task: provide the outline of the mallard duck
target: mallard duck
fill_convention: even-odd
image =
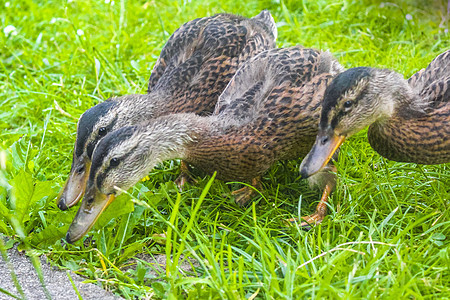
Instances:
[[[301,167],[301,174],[306,177],[320,170],[328,161],[332,153],[345,139],[369,125],[368,135],[369,143],[379,154],[391,160],[402,162],[411,162],[423,164],[438,164],[450,162],[450,49],[437,57],[425,68],[413,75],[409,80],[405,80],[402,75],[392,70],[361,67],[349,69],[335,78],[327,89],[325,94],[317,139],[311,151],[303,161]]]
[[[310,149],[317,133],[321,107],[321,100],[327,84],[334,76],[343,71],[342,66],[328,53],[298,46],[285,49],[274,49],[262,52],[242,65],[219,98],[214,114],[206,117],[190,113],[172,114],[153,119],[142,124],[124,127],[109,134],[99,142],[93,154],[93,160],[85,196],[80,208],[67,233],[66,241],[72,243],[82,237],[91,227],[101,213],[121,190],[126,190],[150,172],[154,166],[163,161],[178,158],[182,159],[207,173],[217,172],[217,178],[227,181],[239,181],[257,184],[259,178],[275,162],[279,160],[295,159],[306,154]],[[238,201],[243,205],[248,199],[248,192],[243,190]],[[333,179],[328,179],[323,182],[327,189],[332,189]],[[317,174],[326,177],[327,172]]]
[[[190,112],[202,115],[211,114],[219,96],[242,62],[264,50],[274,48],[277,35],[276,25],[269,11],[263,11],[251,19],[229,14],[222,14],[193,20],[185,24],[173,33],[162,50],[149,79],[148,94],[142,95],[128,95],[110,99],[95,106],[85,112],[78,121],[77,134],[71,170],[67,181],[59,197],[58,207],[64,210],[76,204],[83,195],[91,163],[92,153],[96,145],[107,133],[119,128],[171,113]],[[183,172],[187,169],[182,163],[182,175],[178,178],[181,186],[184,182]]]
[[[391,160],[402,162],[412,162],[422,164],[438,164],[450,162],[450,49],[434,59],[426,68],[421,70],[406,81],[399,73],[389,70],[364,67],[360,67],[349,69],[337,76],[327,88],[324,96],[318,134],[314,145],[300,166],[300,171],[303,178],[309,177],[319,171],[328,163],[335,150],[349,137],[369,125],[368,138],[370,145],[381,155]]]

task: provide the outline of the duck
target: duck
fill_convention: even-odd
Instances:
[[[265,10],[251,18],[224,13],[209,17],[199,18],[188,22],[175,31],[168,40],[155,64],[149,80],[147,94],[135,94],[111,98],[89,109],[79,118],[71,168],[68,178],[57,200],[57,205],[62,211],[75,205],[83,196],[92,160],[92,153],[98,142],[108,133],[119,128],[168,114],[186,112],[207,115],[212,113],[218,98],[242,62],[265,50],[274,48],[277,36],[277,27],[269,11]],[[189,180],[189,170],[185,163],[181,161],[181,173],[177,180],[180,188]]]
[[[306,155],[314,142],[318,129],[321,107],[321,100],[327,84],[344,69],[329,52],[295,46],[288,48],[277,48],[264,51],[243,63],[220,96],[213,114],[209,116],[187,113],[170,114],[131,126],[125,126],[108,134],[97,145],[93,154],[92,164],[84,198],[78,211],[66,235],[66,241],[72,244],[88,232],[104,209],[113,201],[116,195],[132,186],[145,176],[158,164],[166,160],[181,159],[209,174],[216,172],[216,178],[226,181],[240,181],[252,185],[237,191],[236,202],[243,206],[251,199],[249,191],[259,184],[262,176],[275,161],[294,159]],[[312,177],[312,181],[322,185],[325,195],[333,189],[335,174],[324,171]]]
[[[382,156],[390,160],[401,162],[423,164],[441,164],[450,162],[450,49],[435,58],[426,68],[422,69],[413,75],[407,80],[400,74],[392,70],[363,67],[351,68],[335,77],[327,88],[324,94],[318,134],[313,146],[300,165],[300,173],[302,178],[307,178],[315,174],[329,164],[330,159],[338,148],[347,138],[369,126],[367,136],[371,147]]]
[[[340,74],[329,85],[324,96],[317,138],[310,152],[301,163],[300,170],[302,177],[306,178],[314,174],[327,164],[334,151],[349,137],[368,126],[368,140],[372,148],[382,156],[390,160],[401,162],[424,164],[440,164],[450,162],[450,49],[438,56],[425,68],[417,72],[406,81],[401,74],[391,70],[363,67],[351,68]]]

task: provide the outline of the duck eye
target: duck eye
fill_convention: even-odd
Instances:
[[[80,174],[84,172],[85,170],[85,166],[83,166],[85,165],[81,166],[75,171],[79,174]]]
[[[353,104],[352,101],[346,101],[344,104],[344,108],[350,108],[352,105]]]
[[[113,167],[118,166],[120,162],[118,158],[112,158],[110,161],[110,166]]]
[[[119,165],[120,162],[118,158],[117,157],[113,157],[109,162],[109,164],[111,167],[115,167]]]
[[[114,167],[120,164],[118,163],[120,162],[118,158],[112,158],[110,161],[110,166]]]
[[[98,134],[101,136],[102,136],[106,135],[107,131],[106,127],[101,127],[99,130]]]

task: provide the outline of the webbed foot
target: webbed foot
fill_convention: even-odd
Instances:
[[[177,186],[180,191],[183,191],[184,187],[186,183],[192,184],[196,184],[199,182],[195,179],[194,179],[190,172],[189,167],[187,163],[183,161],[181,161],[180,166],[180,173],[176,180],[174,182]]]
[[[334,172],[332,176],[329,177],[325,176],[323,177],[326,178],[326,183],[320,200],[318,204],[314,213],[310,215],[301,217],[302,221],[300,224],[301,229],[310,230],[313,226],[318,224],[322,222],[324,218],[327,214],[327,206],[329,197],[334,189],[336,181],[336,176],[334,175],[336,171],[336,166],[330,166],[329,169]],[[286,220],[292,224],[299,220],[297,218],[293,218],[288,220]]]
[[[257,190],[261,190],[262,186],[261,185],[260,177],[255,177],[257,178],[252,179],[251,186],[244,186],[243,188],[236,190],[231,193],[235,198],[235,202],[240,206],[244,206],[248,203],[249,203],[252,198],[252,197],[256,191],[255,192],[255,187]]]

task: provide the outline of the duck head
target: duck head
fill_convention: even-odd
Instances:
[[[135,114],[136,117],[143,116],[142,111],[136,115],[132,107],[139,107],[138,103],[143,102],[148,95],[128,95],[116,98],[112,98],[93,107],[83,113],[78,122],[77,127],[77,134],[73,156],[72,166],[67,180],[58,198],[58,206],[61,210],[65,210],[75,205],[83,196],[90,170],[93,151],[98,142],[110,132],[128,124]]]
[[[91,168],[83,201],[66,235],[66,242],[73,243],[79,239],[90,230],[100,215],[121,191],[128,189],[138,182],[150,172],[156,164],[168,159],[183,158],[186,144],[193,140],[187,133],[190,129],[181,123],[168,121],[172,116],[165,118],[152,120],[145,125],[127,126],[111,132],[98,143],[93,153]]]
[[[392,116],[395,108],[395,99],[410,99],[412,91],[400,74],[389,70],[383,70],[364,67],[357,67],[345,71],[336,76],[327,88],[324,95],[318,134],[311,150],[301,163],[300,172],[302,178],[306,178],[318,172],[325,166],[342,143],[349,137],[375,122],[380,122]]]

